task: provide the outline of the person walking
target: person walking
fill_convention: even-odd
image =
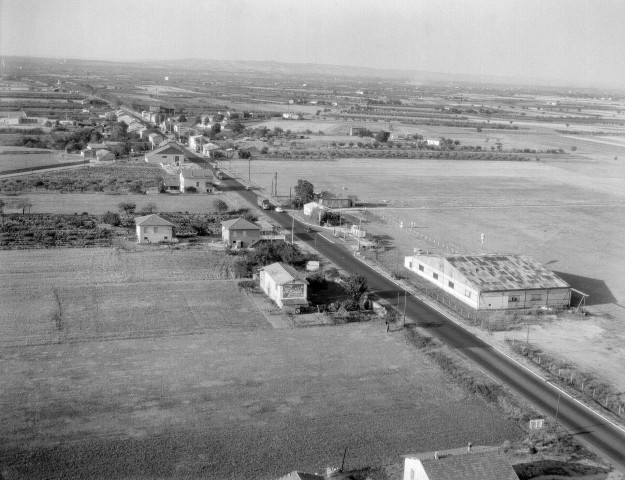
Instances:
[[[387,318],[386,320],[386,332],[390,332],[390,324]]]

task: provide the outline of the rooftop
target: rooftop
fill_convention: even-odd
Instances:
[[[229,230],[260,230],[259,226],[242,218],[228,220],[222,222],[222,226]]]
[[[565,288],[570,287],[567,283],[532,257],[525,255],[506,255],[488,254],[486,255],[447,255],[440,257],[462,274],[480,291],[499,291],[532,289]]]
[[[420,461],[430,480],[519,480],[517,475],[505,456],[498,451],[488,450],[489,446],[479,451],[476,447],[469,452],[466,448],[460,449],[463,453],[438,452],[438,458],[430,457],[425,458],[413,457],[407,458],[416,458]]]
[[[300,273],[298,272],[291,266],[281,262],[277,262],[260,269],[263,270],[274,280],[277,285],[281,285],[290,282],[294,280],[301,280],[305,281]]]
[[[206,178],[212,179],[213,175],[212,171],[207,169],[185,169],[180,172],[181,176],[186,179],[192,178],[197,179],[208,179]]]
[[[135,217],[135,222],[137,226],[174,226],[174,224],[155,214],[151,214],[145,216]]]

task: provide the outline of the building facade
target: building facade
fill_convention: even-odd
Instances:
[[[571,289],[566,282],[531,257],[524,255],[424,255],[405,256],[405,267],[475,309],[493,310],[502,309],[518,309],[538,307],[562,307],[570,305]]]
[[[264,293],[281,308],[288,307],[298,310],[305,306],[308,306],[307,293],[307,287],[308,283],[294,268],[289,265],[280,262],[266,266],[260,270],[260,286]]]
[[[226,244],[236,248],[247,248],[252,243],[260,239],[261,227],[242,218],[222,222],[222,239]]]
[[[200,193],[212,193],[214,190],[214,183],[212,171],[207,169],[185,169],[180,172],[180,190],[183,194],[190,187],[195,188]]]
[[[135,217],[137,241],[139,243],[150,243],[169,242],[174,241],[174,224],[155,214],[145,216]]]

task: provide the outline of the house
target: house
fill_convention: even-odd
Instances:
[[[219,151],[217,150],[222,150],[222,147],[216,144],[212,143],[207,143],[202,146],[202,154],[210,158],[214,157],[214,152]]]
[[[238,149],[239,152],[249,152],[252,158],[260,156],[260,152],[256,146],[240,146]]]
[[[308,306],[307,293],[307,280],[291,266],[280,262],[262,267],[260,273],[260,286],[267,296],[275,302],[280,308],[287,307],[294,310],[297,314],[302,306]]]
[[[199,193],[212,193],[214,189],[213,172],[207,169],[185,169],[180,172],[180,191],[184,193],[189,187],[194,187]]]
[[[114,153],[108,150],[104,149],[100,149],[96,151],[96,157],[98,161],[114,161],[116,157]]]
[[[202,159],[201,158],[181,145],[173,142],[168,142],[157,148],[147,153],[144,158],[147,163],[156,163],[173,165],[178,166],[189,161]]]
[[[313,474],[302,472],[294,471],[284,476],[279,478],[278,480],[325,480],[325,477],[317,474]]]
[[[190,135],[188,141],[189,149],[195,152],[200,152],[203,145],[208,143],[209,139],[203,135]]]
[[[242,218],[239,218],[222,222],[222,238],[226,244],[238,248],[247,248],[253,242],[260,239],[260,234],[261,228],[257,225]]]
[[[163,141],[163,137],[160,135],[156,133],[151,133],[148,135],[148,139],[152,147],[153,149]]]
[[[355,206],[357,197],[352,195],[345,197],[340,198],[338,197],[323,197],[318,200],[320,204],[327,208],[350,208]]]
[[[149,214],[151,215],[135,217],[137,241],[139,243],[148,243],[169,242],[174,240],[174,224],[155,214]]]
[[[307,216],[311,216],[312,215],[319,210],[323,210],[325,208],[320,203],[316,202],[310,202],[303,205],[303,214]]]
[[[477,446],[472,447],[469,443],[469,447],[406,456],[404,462],[403,480],[519,480],[514,470],[503,453],[496,447]]]
[[[405,257],[405,267],[475,309],[512,309],[540,307],[561,307],[570,305],[571,288],[566,282],[528,255],[503,255],[493,254],[471,255],[434,255],[418,254]]]
[[[85,159],[97,158],[96,157],[96,150],[88,149],[90,148],[86,148],[83,150],[81,150],[81,156]]]
[[[439,146],[441,145],[441,141],[439,140],[431,139],[427,139],[426,142],[427,145],[430,146]]]

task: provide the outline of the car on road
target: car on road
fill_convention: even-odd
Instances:
[[[251,187],[248,185],[249,186],[245,186],[245,190],[250,190]]]
[[[277,213],[281,213],[285,211],[280,207],[279,206],[275,208],[275,210]]]

